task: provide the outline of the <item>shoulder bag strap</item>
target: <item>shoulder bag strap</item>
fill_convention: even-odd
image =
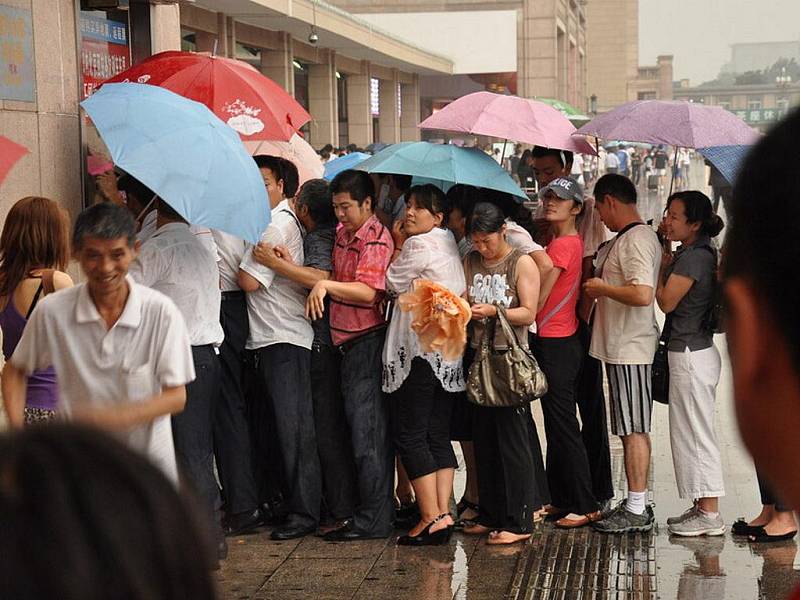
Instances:
[[[580,274],[576,279],[576,281],[569,291],[555,307],[544,316],[538,324],[539,330],[543,327],[567,304],[577,291],[581,282]]]
[[[497,316],[496,320],[500,325],[509,347],[509,349],[518,349],[521,345],[516,332],[507,319],[505,306],[497,305]]]
[[[40,280],[40,283],[25,317],[27,321],[30,317],[40,298],[42,294],[44,286],[44,282]]]

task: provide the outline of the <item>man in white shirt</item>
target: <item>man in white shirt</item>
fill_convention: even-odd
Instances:
[[[661,258],[661,248],[654,230],[643,223],[636,207],[636,188],[629,179],[620,175],[609,174],[599,179],[594,189],[597,209],[604,224],[618,234],[598,252],[595,276],[584,283],[584,291],[588,297],[596,300],[590,354],[604,363],[609,384],[612,432],[622,438],[628,486],[628,498],[594,525],[597,530],[610,533],[623,533],[631,531],[650,531],[654,522],[652,508],[647,505],[647,484],[650,460],[650,431],[652,410],[651,369],[659,334],[654,311],[654,296]]]
[[[288,515],[286,524],[272,531],[271,538],[277,540],[293,539],[315,532],[319,522],[322,485],[319,458],[317,454],[310,377],[311,350],[314,334],[310,323],[305,316],[306,289],[300,284],[278,274],[256,261],[249,247],[242,261],[238,278],[240,286],[247,294],[250,333],[246,348],[258,351],[259,374],[268,393],[284,469]],[[292,201],[269,194],[272,207],[272,221],[260,239],[271,246],[285,246],[294,264],[304,264],[303,240],[305,231],[295,213]],[[266,167],[261,167],[262,173],[267,179]]]
[[[219,394],[215,404],[214,421],[214,445],[218,474],[226,498],[226,510],[224,529],[226,535],[233,536],[251,532],[263,522],[263,516],[259,508],[259,500],[253,465],[249,417],[244,391],[244,380],[245,348],[249,332],[248,312],[245,294],[238,284],[239,266],[247,249],[247,244],[244,240],[214,229],[213,234],[218,253],[219,286],[221,290],[221,303],[220,320],[224,333],[224,340],[218,350],[221,368]]]
[[[3,371],[2,388],[10,424],[22,427],[27,375],[52,364],[57,372],[60,396],[59,411],[69,419],[84,422],[114,432],[132,447],[147,455],[176,484],[178,477],[169,415],[182,412],[186,401],[186,385],[196,378],[185,322],[175,304],[164,295],[134,282],[127,274],[129,266],[136,256],[135,223],[127,209],[105,201],[86,209],[77,217],[73,234],[73,247],[87,282],[50,295],[40,301],[30,320],[16,349]]]
[[[616,174],[620,167],[620,162],[616,152],[606,152],[604,166],[605,164],[605,172],[608,174]]]
[[[216,514],[221,505],[219,491],[213,471],[213,422],[214,404],[219,388],[220,366],[216,349],[222,343],[224,335],[219,319],[220,303],[219,276],[215,257],[194,234],[183,217],[161,198],[156,201],[157,211],[156,231],[141,247],[140,253],[129,269],[134,280],[166,295],[177,305],[187,325],[197,379],[187,387],[186,410],[172,419],[173,434],[178,462],[203,503],[213,532],[221,535]],[[220,541],[220,554],[224,552]]]

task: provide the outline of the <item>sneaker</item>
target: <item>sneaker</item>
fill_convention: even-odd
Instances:
[[[696,514],[698,510],[696,504],[694,504],[679,516],[675,517],[669,517],[666,521],[668,525],[672,525],[684,522],[686,520]]]
[[[722,519],[719,515],[715,518],[711,518],[698,510],[693,514],[682,522],[670,524],[668,530],[670,534],[686,537],[709,536],[720,536],[724,534],[725,530],[725,526]]]
[[[626,503],[622,501],[610,514],[601,520],[593,523],[593,527],[597,532],[609,533],[647,532],[651,530],[655,522],[653,511],[651,506],[646,506],[645,511],[640,515],[635,514],[627,510]]]

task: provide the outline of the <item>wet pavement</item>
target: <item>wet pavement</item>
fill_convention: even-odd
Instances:
[[[221,599],[246,599],[374,599],[457,600],[505,598],[524,600],[648,599],[711,600],[783,600],[800,581],[797,542],[755,546],[729,535],[712,538],[677,538],[666,533],[666,518],[682,513],[688,503],[677,498],[668,435],[667,407],[657,404],[654,410],[653,451],[650,489],[658,526],[649,534],[607,536],[588,529],[561,531],[548,524],[538,524],[530,543],[508,547],[487,546],[484,539],[455,533],[447,546],[424,548],[399,547],[392,539],[331,544],[314,537],[287,542],[271,542],[267,530],[251,536],[229,539],[230,552],[217,576]],[[717,397],[717,430],[722,454],[727,495],[721,499],[721,514],[729,526],[740,515],[751,519],[760,509],[755,471],[736,431],[729,367],[725,359]],[[612,435],[612,460],[618,498],[622,498],[625,488],[621,443]],[[663,195],[651,194],[642,196],[641,206],[644,218],[660,217]],[[456,498],[463,492],[464,468],[456,473]],[[544,441],[540,407],[536,403],[533,415]],[[724,336],[717,336],[716,343],[726,357]],[[702,186],[700,169],[695,169],[695,185]]]

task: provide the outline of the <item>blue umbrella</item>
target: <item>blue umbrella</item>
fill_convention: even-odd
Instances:
[[[700,148],[699,151],[713,166],[717,168],[725,179],[732,185],[734,184],[739,171],[747,155],[753,146],[751,145],[732,145],[730,146],[720,146]]]
[[[330,181],[342,171],[355,168],[358,165],[363,162],[371,156],[370,154],[359,152],[353,152],[332,160],[325,164],[324,172],[323,176],[325,180]]]
[[[504,192],[527,200],[526,195],[497,162],[482,151],[474,148],[462,148],[452,145],[434,144],[427,142],[406,142],[392,145],[360,164],[357,169],[372,173],[404,174],[439,182],[457,184],[465,184]]]
[[[96,127],[111,154],[114,163],[150,188],[191,223],[217,229],[254,243],[258,242],[269,221],[269,205],[263,180],[252,158],[245,149],[237,133],[218,118],[204,105],[190,100],[157,86],[129,83],[105,84],[100,90],[81,103]]]

